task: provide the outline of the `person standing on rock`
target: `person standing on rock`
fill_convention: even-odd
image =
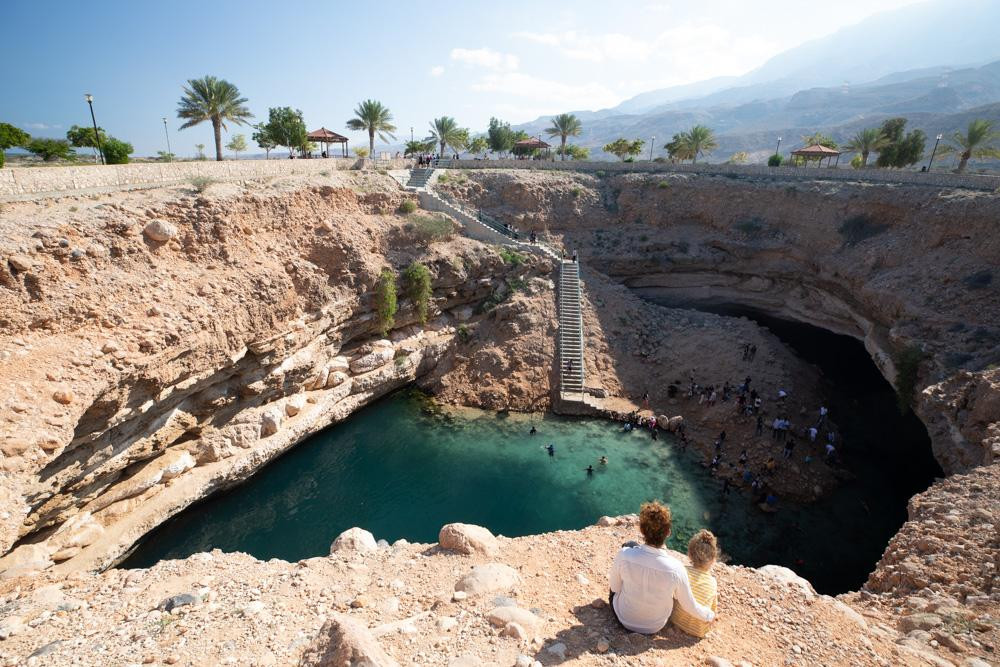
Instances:
[[[643,634],[655,634],[665,626],[673,611],[675,599],[681,609],[706,624],[715,620],[715,611],[695,601],[687,571],[681,563],[664,549],[664,543],[671,533],[672,519],[669,508],[655,501],[642,504],[639,515],[639,527],[645,544],[620,549],[614,560],[609,575],[610,594],[609,602],[616,618],[626,630]]]

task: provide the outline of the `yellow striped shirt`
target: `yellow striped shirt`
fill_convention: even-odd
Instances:
[[[698,569],[692,566],[687,566],[686,568],[692,592],[696,601],[715,612],[717,607],[717,583],[715,578],[707,572]],[[678,605],[674,605],[670,620],[677,628],[690,635],[701,638],[706,636],[711,627],[711,623],[704,622],[687,613]]]

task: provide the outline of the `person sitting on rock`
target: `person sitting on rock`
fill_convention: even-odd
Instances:
[[[709,573],[718,558],[718,545],[716,536],[708,530],[702,529],[691,538],[688,545],[688,555],[693,565],[685,567],[695,601],[715,612],[717,608],[718,589],[716,578]],[[676,627],[687,634],[701,638],[706,636],[713,625],[687,613],[682,607],[674,607],[669,621]]]
[[[664,549],[664,543],[671,531],[672,519],[669,508],[655,501],[642,504],[639,515],[639,527],[645,544],[622,548],[615,557],[609,574],[610,594],[609,602],[616,618],[627,630],[643,634],[655,634],[665,626],[673,611],[675,598],[680,608],[702,622],[712,623],[716,613],[710,608],[698,603],[693,594],[687,572],[681,563]]]

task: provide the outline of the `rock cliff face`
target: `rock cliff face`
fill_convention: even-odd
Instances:
[[[495,250],[449,233],[428,242],[418,220],[394,215],[403,194],[382,178],[361,188],[355,183],[262,194],[259,189],[223,197],[179,197],[151,203],[139,195],[97,205],[86,199],[47,213],[58,226],[16,224],[35,207],[27,203],[5,213],[4,228],[10,231],[0,272],[0,310],[4,334],[0,340],[0,384],[8,388],[0,421],[0,461],[6,473],[0,549],[13,551],[0,560],[3,576],[11,577],[52,567],[64,571],[107,567],[147,531],[198,499],[246,478],[283,451],[383,394],[429,374],[456,346],[460,314],[506,288],[506,281],[538,281],[552,266],[531,256],[517,266],[506,263]],[[422,326],[401,282],[395,326],[388,339],[379,330],[372,288],[384,265],[400,270],[416,261],[428,266],[432,277],[429,321]]]
[[[985,370],[1000,361],[1000,265],[1000,238],[996,233],[1000,195],[915,186],[881,186],[823,181],[787,183],[686,175],[632,175],[601,177],[579,174],[474,171],[448,186],[453,194],[525,229],[557,237],[567,249],[578,249],[586,265],[621,282],[644,296],[670,303],[737,304],[860,338],[886,378],[914,394],[913,407],[929,429],[936,458],[947,472],[967,470],[999,456],[993,432],[998,420],[996,385]]]

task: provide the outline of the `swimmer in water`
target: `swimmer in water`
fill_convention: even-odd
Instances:
[[[537,432],[537,428],[536,430],[535,426],[532,426],[529,432],[529,435],[535,435]]]
[[[546,449],[550,457],[554,457],[554,455],[555,449],[553,444],[546,445]]]
[[[605,456],[601,456],[598,462],[602,465],[607,465],[609,459]]]
[[[586,470],[586,472],[588,476],[592,476],[594,472],[592,465],[588,465],[588,467]]]

